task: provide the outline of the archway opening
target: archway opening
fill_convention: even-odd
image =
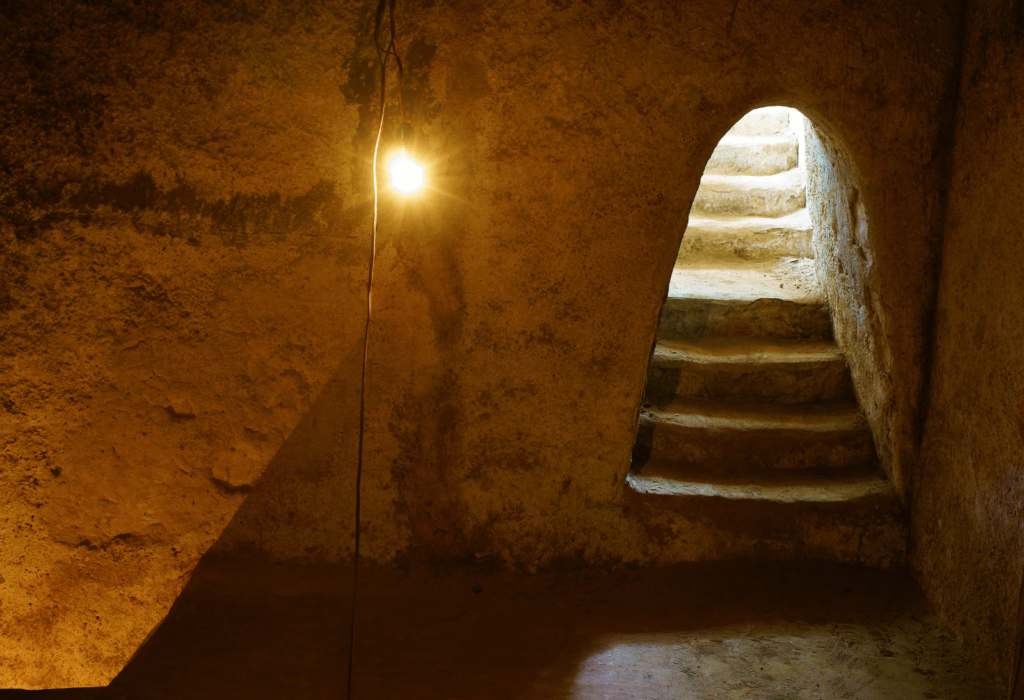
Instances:
[[[835,560],[894,563],[903,559],[904,535],[898,519],[900,500],[879,467],[872,432],[859,404],[846,358],[835,342],[828,303],[816,272],[814,226],[808,204],[804,146],[806,120],[796,109],[771,106],[749,112],[722,138],[707,164],[691,210],[662,311],[648,374],[628,485],[634,492],[654,498],[658,507],[699,508],[703,516],[717,518],[740,535],[792,555],[794,549]]]

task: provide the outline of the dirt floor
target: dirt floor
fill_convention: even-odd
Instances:
[[[740,562],[607,572],[588,570],[530,576],[486,574],[470,569],[361,572],[353,697],[456,700],[579,698],[803,700],[925,698],[948,700],[991,700],[1003,695],[938,624],[910,575],[830,565]],[[3,697],[147,699],[152,698],[344,698],[351,570],[340,567],[281,565],[206,558],[163,624],[108,688],[69,690],[0,692]]]

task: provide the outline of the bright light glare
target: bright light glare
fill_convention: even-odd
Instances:
[[[393,187],[403,194],[410,195],[415,193],[424,186],[424,168],[418,164],[402,152],[393,157],[390,161],[388,169],[391,175],[391,183]]]

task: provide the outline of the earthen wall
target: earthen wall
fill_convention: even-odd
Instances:
[[[930,598],[941,615],[993,673],[1008,681],[1022,632],[1017,626],[1024,555],[1024,449],[1015,412],[1024,390],[1024,200],[1019,196],[1024,182],[1024,7],[1018,2],[974,2],[968,14],[966,44],[943,253],[938,320],[934,344],[935,357],[921,460],[912,500],[914,564]]]
[[[372,186],[369,177],[377,92],[370,2],[78,3],[55,1],[3,6],[0,51],[7,58],[0,96],[0,380],[2,423],[0,546],[0,685],[31,687],[102,684],[115,674],[164,614],[201,554],[210,549],[284,559],[344,561],[351,556],[354,459]],[[412,559],[481,561],[524,570],[568,564],[654,563],[742,556],[791,556],[784,546],[709,528],[699,519],[631,511],[621,500],[657,315],[701,171],[720,137],[749,109],[770,104],[794,105],[841,142],[860,175],[873,238],[876,294],[889,380],[882,393],[889,469],[902,489],[915,449],[906,436],[915,414],[936,279],[931,253],[937,244],[940,139],[958,47],[955,2],[945,2],[549,2],[399,2],[401,45],[407,68],[405,102],[432,189],[409,203],[384,193],[370,355],[363,498],[365,558],[381,566]]]

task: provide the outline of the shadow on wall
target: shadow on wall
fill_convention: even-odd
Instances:
[[[352,575],[350,566],[288,564],[206,555],[196,568],[191,579],[162,624],[111,683],[104,698],[111,700],[157,698],[263,698],[344,697],[347,668]]]
[[[344,689],[351,596],[358,402],[350,399],[358,393],[363,346],[354,343],[338,369],[254,485],[228,525],[195,567],[186,586],[168,613],[109,686],[113,694],[95,696],[121,699],[130,687],[132,695],[167,697],[167,688],[149,688],[143,680],[157,674],[174,690],[168,695],[198,697],[210,692],[211,679],[225,677],[225,665],[234,670],[226,676],[237,681],[244,677],[269,696],[294,695],[298,683],[301,693],[336,695]],[[316,653],[296,640],[315,639]],[[293,561],[287,568],[272,562]],[[302,566],[315,561],[319,567]]]
[[[359,403],[351,398],[358,395],[363,345],[353,344],[337,371],[269,464],[216,542],[210,548],[208,556],[224,555],[261,558],[276,561],[294,560],[327,564],[349,563],[354,550],[355,472],[359,418]]]

